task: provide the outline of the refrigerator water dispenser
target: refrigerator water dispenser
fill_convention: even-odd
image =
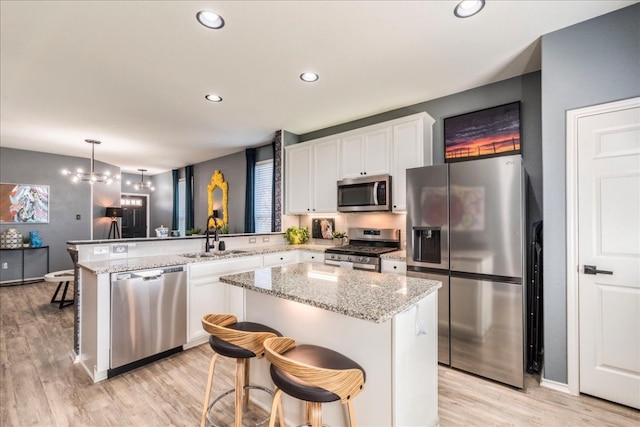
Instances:
[[[413,227],[413,260],[418,262],[433,263],[439,264],[441,261],[441,246],[440,242],[441,232],[441,227]]]

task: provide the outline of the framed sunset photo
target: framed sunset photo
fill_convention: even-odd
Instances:
[[[489,108],[444,119],[445,162],[454,162],[521,153],[520,101]]]

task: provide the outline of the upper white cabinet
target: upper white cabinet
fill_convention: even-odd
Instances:
[[[335,138],[307,142],[286,147],[285,152],[285,201],[287,214],[324,213],[337,212],[337,186],[340,158],[339,146],[340,140]]]
[[[342,138],[341,154],[342,166],[340,175],[341,179],[361,177],[369,175],[390,174],[390,159],[391,131],[389,127],[382,128],[363,132],[362,133],[355,131],[356,133]]]
[[[392,175],[392,204],[394,212],[406,212],[406,169],[432,164],[432,127],[435,120],[425,113],[420,113],[397,119],[294,145],[285,148],[285,214],[332,213],[337,212],[337,180],[387,174]]]
[[[393,125],[392,158],[392,204],[394,212],[406,212],[406,169],[429,165],[432,165],[432,127],[434,120],[426,114],[419,114],[414,116],[410,116],[406,121],[399,122]]]

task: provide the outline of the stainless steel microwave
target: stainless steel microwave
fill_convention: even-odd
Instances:
[[[357,212],[380,211],[390,211],[392,206],[391,201],[391,175],[377,175],[366,177],[342,180],[337,182],[337,208],[339,212]]]

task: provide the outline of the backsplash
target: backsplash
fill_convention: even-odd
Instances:
[[[307,227],[310,232],[312,228],[312,220],[315,218],[333,218],[335,223],[335,231],[341,231],[348,232],[348,229],[357,227],[364,228],[398,228],[401,232],[401,248],[405,248],[406,235],[405,231],[406,225],[406,214],[380,213],[344,213],[346,214],[306,215],[295,216],[291,215],[283,217],[283,231],[290,226],[295,225]],[[309,243],[316,244],[325,244],[331,246],[332,240],[316,239],[310,239]]]

